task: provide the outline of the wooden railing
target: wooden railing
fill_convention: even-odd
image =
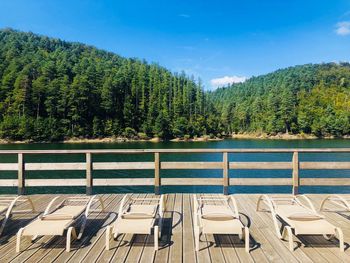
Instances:
[[[18,155],[17,163],[0,163],[0,171],[17,171],[18,179],[0,179],[0,186],[18,187],[18,194],[25,194],[25,187],[40,186],[86,186],[86,194],[91,194],[93,186],[140,186],[144,185],[153,186],[157,195],[162,185],[222,185],[224,194],[228,194],[228,187],[233,185],[268,186],[266,185],[292,186],[292,193],[297,194],[300,185],[337,186],[350,186],[350,180],[346,178],[299,178],[299,170],[327,170],[340,169],[345,170],[350,169],[350,160],[345,162],[299,162],[299,153],[350,153],[350,148],[329,148],[325,149],[149,149],[79,150],[0,150],[0,155]],[[292,161],[287,162],[229,162],[229,154],[235,153],[293,153]],[[222,178],[161,178],[160,170],[176,170],[178,169],[205,169],[222,170]],[[85,162],[53,163],[25,163],[24,155],[36,155],[59,154],[85,154]],[[82,170],[86,172],[86,177],[78,179],[26,179],[26,171],[48,171],[52,170]],[[183,162],[161,161],[161,154],[180,154],[203,153],[222,154],[222,161],[214,162]],[[93,178],[93,170],[154,170],[154,178]],[[291,170],[291,178],[239,178],[229,175],[229,170],[248,170],[246,169],[259,170]],[[150,162],[93,162],[92,156],[99,154],[154,154],[154,161]]]

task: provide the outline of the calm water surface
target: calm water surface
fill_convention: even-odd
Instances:
[[[331,148],[350,147],[350,140],[341,139],[331,140],[243,140],[236,139],[214,142],[163,142],[159,143],[145,142],[105,143],[63,144],[54,143],[46,144],[16,144],[0,145],[0,149],[17,149],[40,150],[49,149],[53,150],[66,149],[163,149],[214,148]],[[292,157],[291,153],[273,153],[269,154],[247,153],[241,154],[233,153],[229,155],[229,161],[290,161]],[[209,177],[214,178],[222,178],[222,170],[167,170],[161,172],[161,177],[195,177],[204,180]],[[230,177],[263,177],[286,178],[291,177],[291,170],[230,170]],[[222,154],[161,154],[161,161],[222,161]],[[94,178],[123,178],[127,177],[138,178],[153,177],[153,170],[142,170],[128,171],[121,170],[117,171],[93,171]],[[292,187],[286,186],[230,186],[230,193],[290,193]],[[85,156],[80,154],[72,155],[32,155],[25,158],[25,162],[85,162]],[[28,171],[25,176],[32,179],[47,178],[84,178],[84,171]],[[116,161],[153,161],[153,154],[138,155],[104,154],[93,156],[93,161],[97,162]],[[350,161],[350,153],[336,153],[332,154],[318,153],[305,153],[299,155],[300,161]],[[222,192],[222,186],[164,186],[161,190],[166,193],[173,192]],[[300,172],[300,177],[337,177],[350,178],[350,170],[309,170]],[[81,187],[34,187],[26,189],[28,193],[84,193],[85,189]],[[95,193],[128,192],[153,192],[153,187],[126,187],[94,187]],[[307,186],[299,188],[302,193],[350,193],[350,187],[329,187]],[[1,155],[1,162],[17,162],[17,156]],[[0,171],[0,178],[16,178],[16,172],[8,172]],[[15,192],[16,188],[1,188],[0,192]]]

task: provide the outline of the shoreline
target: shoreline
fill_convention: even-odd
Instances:
[[[210,138],[207,136],[186,139],[182,138],[175,138],[167,141],[172,142],[203,142],[222,141],[228,139],[241,139],[272,140],[310,140],[325,139],[329,140],[336,139],[350,139],[350,135],[339,137],[329,136],[319,137],[309,134],[282,134],[271,135],[264,133],[237,133],[221,138]],[[132,139],[124,137],[107,137],[103,138],[71,138],[66,140],[53,142],[47,141],[37,142],[28,140],[22,141],[13,141],[4,139],[0,139],[0,145],[7,144],[41,144],[54,143],[69,144],[100,143],[114,143],[137,142],[152,142],[154,143],[163,142],[165,141],[157,137],[153,138],[145,139]]]
[[[294,134],[280,133],[272,135],[271,134],[263,133],[238,133],[236,134],[232,134],[229,138],[236,139],[256,139],[277,140],[307,140],[328,139],[330,140],[335,139],[350,139],[350,135],[346,135],[341,137],[329,136],[318,137],[314,135],[310,134]]]

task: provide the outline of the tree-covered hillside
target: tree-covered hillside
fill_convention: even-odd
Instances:
[[[173,74],[160,66],[135,59],[127,59],[111,53],[78,43],[72,43],[33,34],[6,29],[0,31],[0,138],[16,140],[50,141],[73,137],[92,138],[110,136],[123,136],[132,137],[140,133],[139,136],[159,136],[164,138],[201,135],[219,131],[218,115],[204,92],[200,81],[195,81],[182,74]]]
[[[74,137],[95,138],[115,136],[132,137],[151,137],[158,136],[164,138],[182,137],[239,132],[262,132],[273,134],[281,132],[314,134],[318,136],[341,136],[350,134],[350,63],[335,64],[303,65],[280,70],[266,75],[251,78],[246,82],[219,89],[214,92],[204,92],[201,82],[188,77],[184,73],[174,74],[162,67],[135,59],[129,59],[79,43],[72,43],[33,34],[6,29],[0,31],[0,138],[14,140],[53,141]]]
[[[226,132],[265,132],[272,135],[280,132],[313,134],[317,136],[341,136],[350,134],[350,63],[329,63],[327,64],[311,64],[283,69],[263,76],[253,77],[244,83],[233,85],[229,87],[219,89],[211,94],[217,108],[221,115],[221,122]]]

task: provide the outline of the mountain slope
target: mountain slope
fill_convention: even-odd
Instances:
[[[82,137],[86,138],[112,136],[120,136],[135,137],[137,132],[141,136],[159,136],[165,138],[180,137],[186,134],[193,136],[217,131],[219,122],[216,114],[201,85],[183,74],[174,74],[162,67],[135,59],[127,59],[111,53],[78,43],[71,43],[43,36],[6,29],[0,31],[0,138],[20,140],[49,141],[73,137]]]
[[[265,132],[271,134],[282,132],[314,134],[318,136],[342,136],[350,133],[350,63],[328,63],[326,64],[311,64],[286,68],[263,76],[253,77],[245,82],[216,90],[210,95],[221,115],[221,122],[226,132]]]
[[[73,137],[94,138],[113,136],[138,137],[140,138],[157,136],[167,138],[239,132],[264,132],[269,134],[284,133],[311,133],[321,137],[330,135],[337,136],[350,135],[350,65],[346,63],[310,64],[282,69],[266,75],[251,78],[244,83],[236,84],[210,92],[204,92],[200,80],[196,81],[183,73],[175,74],[160,66],[135,59],[127,59],[112,53],[79,43],[72,43],[33,34],[6,29],[0,31],[0,138],[13,140],[54,141]]]

